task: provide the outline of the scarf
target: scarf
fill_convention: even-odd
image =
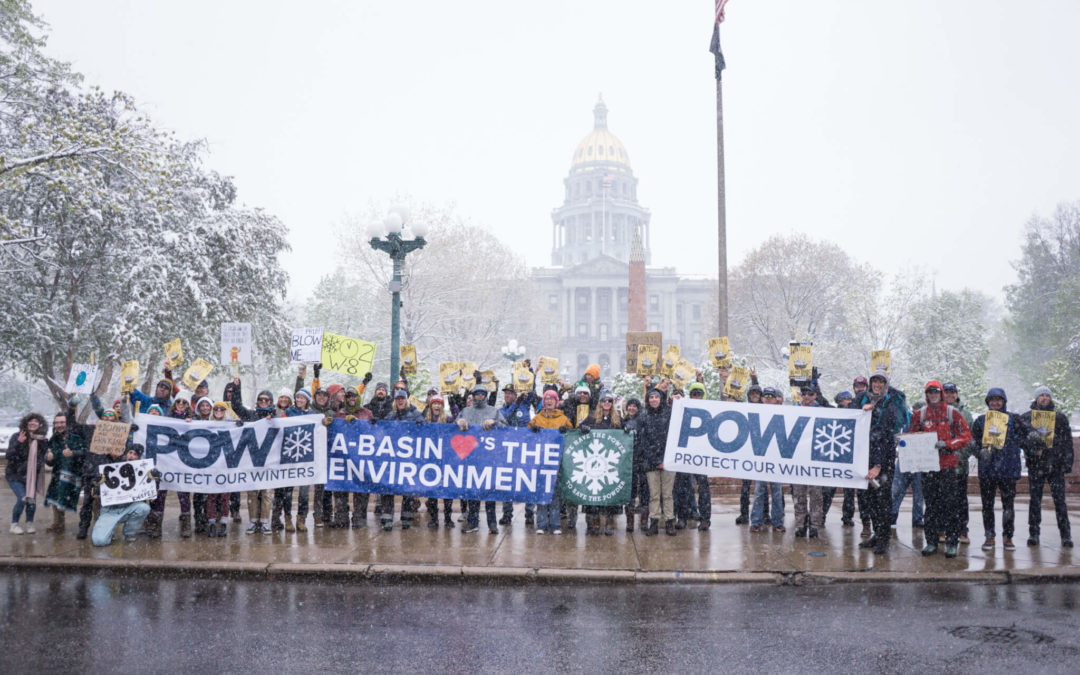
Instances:
[[[26,483],[26,495],[24,501],[30,503],[35,502],[37,489],[39,484],[38,465],[38,455],[39,451],[38,440],[45,437],[33,435],[29,435],[29,445],[27,462]]]

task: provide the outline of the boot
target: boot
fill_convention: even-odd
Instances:
[[[301,518],[298,516],[295,523],[295,531],[299,533],[303,533],[309,531],[305,524],[306,518]]]
[[[207,524],[206,533],[209,538],[216,538],[217,534],[216,522],[215,519],[209,519]]]
[[[180,521],[180,536],[183,538],[190,538],[192,535],[192,522],[190,513],[185,514],[181,514],[179,519]]]
[[[284,520],[284,530],[289,533],[295,532],[296,530],[291,516],[287,516]]]
[[[284,527],[282,520],[282,509],[281,505],[274,505],[272,508],[271,521],[270,525],[272,531],[281,531]]]
[[[566,510],[566,529],[571,530],[575,530],[578,513],[578,505],[567,505]]]
[[[586,514],[586,536],[594,536],[599,534],[599,516],[594,514]]]
[[[645,531],[645,536],[656,536],[658,533],[658,527],[659,523],[658,519],[650,519],[648,527]]]
[[[615,515],[606,515],[603,533],[606,536],[613,536],[615,532]]]
[[[46,529],[47,532],[63,534],[65,527],[65,511],[56,507],[53,507],[53,516],[54,516],[52,525]]]
[[[635,526],[634,520],[635,516],[634,509],[629,506],[625,507],[626,525],[626,532],[634,532]]]
[[[665,522],[665,533],[670,536],[675,536],[677,533],[675,523],[675,521],[670,519]]]
[[[227,527],[226,523],[222,521],[218,526],[218,537],[223,538],[227,536]]]
[[[148,537],[153,538],[161,538],[162,534],[162,514],[159,512],[152,512],[147,516],[145,531]]]

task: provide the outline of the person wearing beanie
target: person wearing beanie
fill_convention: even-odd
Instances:
[[[583,381],[575,389],[572,396],[568,397],[563,403],[561,408],[568,419],[571,419],[571,428],[580,428],[584,431],[588,426],[589,419],[594,410],[592,402],[590,386]],[[566,516],[566,529],[575,531],[578,514],[578,504],[565,504]]]
[[[644,411],[640,413],[635,438],[635,454],[640,449],[650,492],[650,515],[649,528],[645,531],[646,536],[655,536],[658,532],[659,520],[664,520],[666,533],[672,536],[676,535],[673,496],[675,473],[664,469],[664,454],[670,422],[671,407],[664,404],[664,395],[657,389],[653,388],[647,392]]]
[[[711,493],[708,482],[708,477],[702,474],[683,472],[677,472],[673,491],[675,503],[676,520],[675,529],[686,529],[689,520],[698,520],[697,530],[706,531],[711,527]],[[697,400],[705,400],[707,392],[703,383],[695,381],[688,386],[687,391],[690,398]],[[677,400],[682,392],[676,389],[672,396],[673,400]]]
[[[891,502],[891,484],[895,463],[897,440],[895,436],[907,427],[910,413],[903,393],[890,386],[887,375],[878,371],[869,380],[869,388],[855,397],[854,407],[871,412],[869,440],[869,470],[866,477],[869,482],[866,492],[866,497],[873,529],[873,535],[859,544],[860,548],[872,548],[876,556],[888,553],[891,534],[890,512]]]
[[[131,503],[108,506],[101,506],[99,514],[91,533],[92,544],[97,547],[109,546],[116,526],[123,523],[124,543],[134,543],[137,534],[151,510],[146,501],[136,501]],[[93,464],[94,473],[87,477],[95,487],[96,492],[105,478],[98,472],[98,467],[106,463],[139,460],[142,454],[143,446],[139,444],[129,444],[125,451],[96,456],[104,459]],[[155,468],[150,474],[155,479],[160,477]]]
[[[600,379],[601,375],[601,368],[599,364],[590,364],[586,369],[581,381],[580,380],[579,385],[584,385],[588,388],[590,395],[589,401],[591,410],[594,410],[599,402],[599,396],[602,390],[605,388]]]
[[[640,526],[643,531],[647,530],[649,517],[648,509],[649,503],[649,497],[648,484],[642,462],[642,457],[635,444],[632,464],[631,479],[631,493],[629,501],[625,508],[627,532],[634,532],[636,514],[638,517]],[[640,418],[641,404],[639,399],[632,397],[625,400],[624,405],[625,414],[622,420],[623,428],[626,433],[635,433]]]
[[[542,429],[552,429],[564,434],[571,429],[571,422],[558,405],[559,396],[556,390],[546,388],[542,397],[542,407],[530,421],[527,427],[538,433]],[[553,492],[551,501],[547,504],[537,504],[536,519],[536,534],[562,534],[560,523],[560,502],[557,485]]]
[[[615,517],[622,508],[618,506],[584,506],[587,527],[586,534],[611,536],[615,535]],[[623,426],[619,411],[614,402],[614,394],[609,390],[605,389],[600,394],[599,403],[590,421],[589,428],[603,430],[621,430]]]
[[[472,390],[472,404],[461,411],[456,420],[457,425],[463,432],[472,427],[479,427],[485,430],[507,426],[506,420],[498,409],[487,402],[489,393],[483,384],[477,383]],[[467,522],[461,533],[476,532],[479,528],[479,500],[467,500]],[[488,529],[490,534],[498,534],[498,528],[495,501],[484,501]]]
[[[336,529],[363,529],[367,527],[367,516],[370,494],[365,493],[342,491],[332,492],[333,506],[330,527]],[[344,419],[347,424],[357,421],[373,421],[375,417],[370,409],[360,404],[361,394],[359,387],[343,387],[344,396],[342,404],[334,411],[334,417]],[[352,511],[350,517],[350,494],[352,503]]]
[[[375,387],[374,393],[372,398],[366,406],[376,420],[380,420],[384,419],[390,414],[393,404],[388,385],[382,382],[378,382]]]
[[[851,488],[844,488],[842,504],[842,526],[847,527],[853,527],[856,502],[858,490]],[[827,520],[827,516],[836,492],[838,488],[831,486],[822,488],[823,504],[823,525]],[[842,391],[833,398],[837,407],[850,409],[853,402],[853,395],[847,391]]]
[[[255,407],[251,409],[244,406],[242,402],[242,391],[240,378],[236,377],[233,382],[234,386],[232,393],[234,397],[230,403],[234,412],[241,421],[248,422],[276,416],[277,411],[274,405],[274,398],[272,393],[269,389],[260,390],[256,397]],[[273,490],[268,490],[247,491],[247,504],[249,525],[245,532],[249,534],[261,533],[269,535],[272,531],[270,521],[271,517]]]
[[[511,383],[502,388],[503,398],[503,406],[499,409],[508,426],[518,428],[526,427],[531,418],[530,412],[538,398],[534,390],[519,394]],[[506,501],[502,506],[502,516],[499,521],[500,525],[512,525],[514,506],[513,502]],[[526,526],[534,524],[535,516],[535,504],[525,504],[525,522]]]
[[[385,417],[385,421],[402,423],[423,424],[424,418],[417,408],[410,403],[407,390],[399,389],[393,395],[391,412]],[[395,505],[395,494],[385,494],[380,496],[380,518],[383,530],[388,531],[392,530]],[[411,528],[415,516],[419,508],[419,498],[403,496],[401,502],[401,513],[400,520],[402,529],[407,530]]]
[[[956,478],[959,485],[958,489],[961,495],[960,531],[959,544],[964,545],[970,544],[969,532],[970,506],[968,494],[969,468],[969,459],[973,448],[969,446],[962,454]],[[974,418],[960,397],[957,385],[951,382],[943,382],[943,389],[945,403],[956,409],[964,419],[970,431]],[[943,535],[939,535],[939,543],[944,542]]]
[[[431,423],[446,424],[452,422],[452,418],[446,410],[445,398],[436,390],[429,392],[427,399],[427,404],[423,413],[425,423]],[[429,517],[428,527],[432,529],[438,529],[438,509],[439,499],[429,497],[426,501],[426,507]],[[452,516],[453,499],[443,499],[444,525],[448,530],[456,526]]]
[[[996,495],[1000,493],[1002,504],[1002,520],[1003,548],[1007,551],[1015,550],[1013,539],[1015,521],[1014,504],[1017,482],[1021,475],[1021,453],[1030,453],[1037,450],[1040,443],[1045,447],[1040,435],[1030,429],[1020,416],[1007,410],[1007,396],[1002,388],[994,387],[989,390],[985,398],[988,410],[1006,414],[1007,422],[1005,428],[987,424],[987,414],[977,417],[971,427],[973,443],[977,448],[978,470],[985,540],[982,549],[989,551],[995,548],[996,538],[994,504]]]
[[[286,532],[307,532],[306,519],[309,509],[311,485],[295,486],[297,494],[297,513],[295,523],[292,518],[292,500],[294,487],[275,488],[274,493],[274,503],[271,521],[272,530],[280,524]],[[292,397],[292,404],[283,411],[284,417],[290,417],[311,414],[311,395],[308,389],[300,387]],[[303,369],[297,383],[302,383]],[[279,394],[279,407],[282,398]],[[317,494],[317,498],[321,498],[321,494]]]
[[[128,395],[132,410],[145,411],[152,405],[157,404],[163,409],[167,409],[171,406],[173,391],[173,382],[169,379],[165,378],[158,381],[155,388],[155,395],[151,397],[143,393],[136,387]]]
[[[966,449],[971,440],[971,432],[959,411],[945,403],[942,384],[933,379],[925,385],[924,392],[925,406],[913,414],[909,428],[912,433],[935,433],[938,439],[936,444],[939,460],[939,471],[929,471],[922,474],[926,500],[925,541],[922,556],[934,555],[938,550],[940,535],[945,534],[945,556],[951,558],[957,556],[959,543],[961,512],[960,486],[956,478],[961,461],[967,462]]]
[[[1029,410],[1021,415],[1021,419],[1039,435],[1042,443],[1033,443],[1026,454],[1030,494],[1028,515],[1029,537],[1027,541],[1028,546],[1039,546],[1042,516],[1041,507],[1044,485],[1049,484],[1062,546],[1066,548],[1072,548],[1071,529],[1066,502],[1065,475],[1071,472],[1074,459],[1071,429],[1068,418],[1055,408],[1051,390],[1045,386],[1040,386],[1035,391]],[[1034,423],[1035,411],[1040,411],[1044,423]],[[1045,418],[1053,417],[1053,424],[1045,424]]]

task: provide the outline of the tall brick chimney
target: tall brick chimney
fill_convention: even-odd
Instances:
[[[639,233],[635,232],[629,262],[628,331],[647,331],[645,256]]]

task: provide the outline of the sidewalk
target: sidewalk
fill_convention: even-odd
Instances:
[[[961,547],[958,558],[922,557],[923,531],[911,529],[910,496],[901,512],[889,555],[878,556],[859,548],[861,525],[842,527],[837,499],[821,539],[795,539],[789,498],[786,522],[788,533],[750,533],[747,526],[733,525],[739,508],[736,496],[714,498],[711,531],[682,530],[675,537],[626,532],[622,515],[614,537],[586,537],[583,516],[576,531],[559,536],[539,535],[526,528],[520,504],[511,527],[501,526],[498,535],[487,534],[483,513],[480,532],[462,535],[460,525],[452,530],[427,528],[423,509],[416,528],[383,532],[370,513],[366,530],[315,529],[309,515],[307,533],[244,534],[245,524],[230,524],[226,539],[180,539],[176,497],[169,495],[163,538],[124,544],[119,536],[110,547],[94,548],[88,540],[75,540],[78,519],[69,514],[65,535],[43,532],[52,522],[51,510],[39,508],[35,535],[11,535],[7,529],[15,497],[6,487],[0,491],[0,513],[6,514],[0,534],[0,569],[105,570],[131,574],[224,575],[258,578],[316,577],[357,580],[480,580],[511,583],[554,581],[562,582],[821,583],[872,581],[965,581],[987,583],[1025,583],[1051,581],[1080,581],[1080,553],[1061,547],[1053,511],[1044,508],[1041,547],[1027,548],[1027,500],[1016,498],[1016,551],[1004,552],[1000,533],[994,551],[981,551],[983,533],[977,495],[971,495],[971,545]],[[1080,505],[1069,505],[1073,526],[1080,525]]]

